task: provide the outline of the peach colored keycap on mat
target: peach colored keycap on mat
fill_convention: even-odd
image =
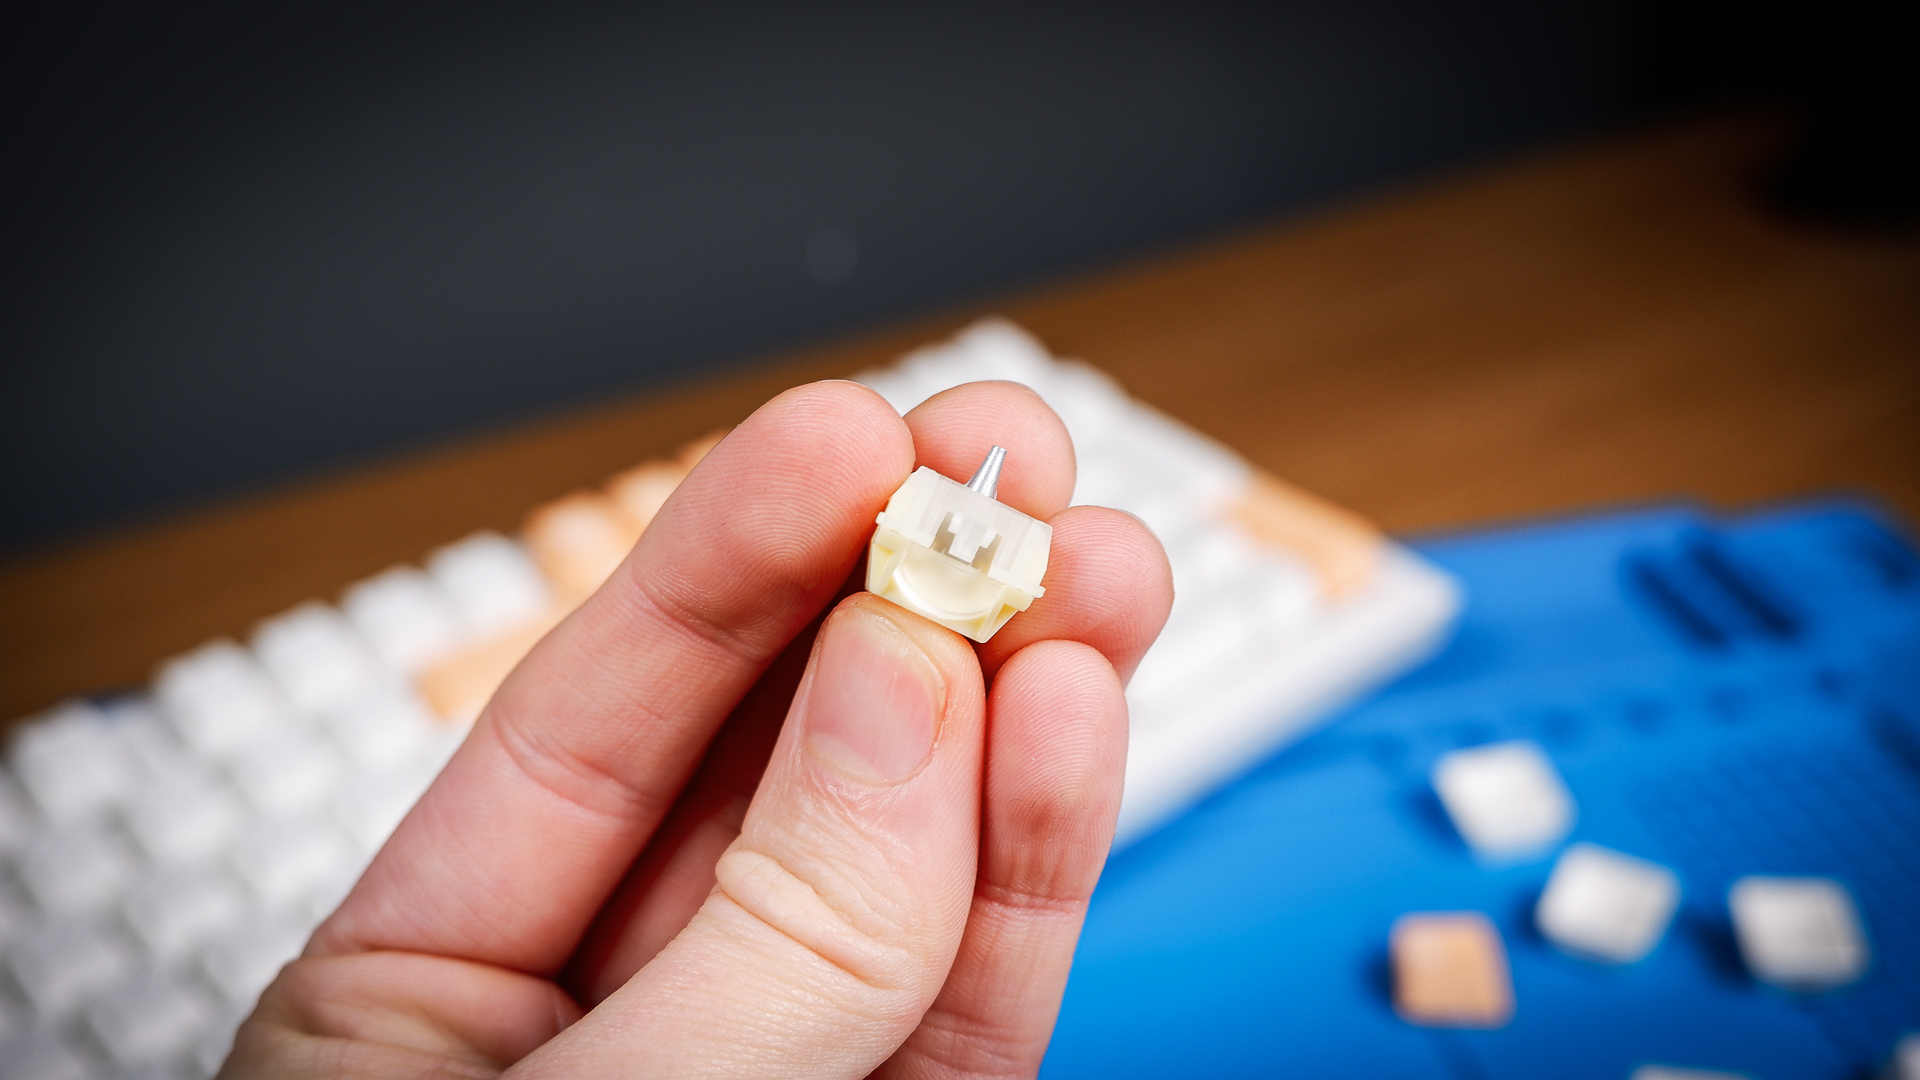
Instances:
[[[1390,935],[1396,1012],[1409,1023],[1433,1027],[1497,1028],[1505,1025],[1513,1015],[1514,1001],[1505,951],[1497,930],[1486,916],[1476,912],[1412,913],[1396,919]]]

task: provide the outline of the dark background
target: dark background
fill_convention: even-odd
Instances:
[[[1580,0],[1561,2],[1350,0],[1343,3],[711,4],[692,10],[566,5],[416,9],[294,4],[266,13],[177,4],[75,7],[15,26],[6,306],[0,357],[0,551],[15,550],[589,400],[708,372],[774,348],[1033,282],[1514,151],[1578,139],[1712,102],[1784,98],[1804,106],[1822,42],[1857,38],[1858,27],[1831,13],[1817,26],[1744,8]]]

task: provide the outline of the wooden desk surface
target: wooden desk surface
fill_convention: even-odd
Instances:
[[[1759,209],[1748,183],[1775,141],[1764,123],[1716,122],[1641,135],[1488,170],[1302,220],[1287,221],[1067,284],[971,307],[666,390],[0,564],[0,720],[39,709],[64,695],[143,682],[160,659],[316,596],[484,526],[513,530],[530,507],[738,418],[785,386],[878,363],[990,310],[1012,315],[1062,353],[1084,357],[1117,376],[1133,393],[1231,444],[1257,462],[1401,531],[1431,530],[1636,501],[1690,497],[1726,507],[1834,488],[1870,492],[1920,520],[1920,241],[1854,236],[1785,224]]]

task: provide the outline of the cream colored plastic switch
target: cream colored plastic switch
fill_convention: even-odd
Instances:
[[[1007,451],[995,445],[965,486],[923,465],[894,493],[878,519],[869,554],[867,590],[980,642],[986,642],[1015,614],[1045,593],[1040,584],[1048,565],[1052,528],[996,500],[997,484]]]

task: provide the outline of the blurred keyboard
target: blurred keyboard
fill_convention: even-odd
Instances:
[[[478,709],[529,646],[603,581],[712,440],[537,509],[515,539],[484,532],[347,588],[335,603],[311,602],[260,623],[245,644],[221,640],[163,664],[149,688],[66,704],[22,724],[0,775],[0,1077],[196,1077],[213,1073],[259,992],[334,906],[457,745]],[[1115,506],[1139,515],[1167,545],[1178,593],[1172,619],[1128,690],[1134,723],[1122,841],[1139,838],[1356,694],[1402,670],[1438,643],[1459,601],[1450,579],[1346,512],[1257,471],[1229,451],[1135,401],[1090,366],[1055,360],[1016,327],[992,321],[862,378],[903,411],[935,392],[975,379],[1011,378],[1037,389],[1068,423],[1081,471],[1074,502]]]

